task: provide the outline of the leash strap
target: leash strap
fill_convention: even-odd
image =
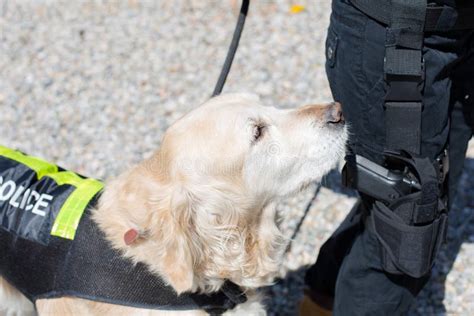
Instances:
[[[223,66],[219,77],[212,95],[213,97],[221,94],[223,88],[232,65],[233,60],[235,56],[239,43],[244,26],[246,18],[248,12],[249,4],[250,0],[243,0],[242,3],[238,19],[230,46]]]

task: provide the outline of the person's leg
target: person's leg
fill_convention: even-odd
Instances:
[[[361,214],[358,202],[337,229],[321,248],[317,259],[316,263],[307,270],[305,277],[305,284],[310,285],[306,294],[312,300],[323,308],[328,310],[332,310],[333,302],[335,294],[335,285],[339,269],[345,256],[350,249],[355,238],[361,231]]]
[[[469,140],[471,139],[474,128],[474,86],[471,81],[474,75],[474,31],[468,31],[463,35],[459,45],[459,57],[457,61],[447,74],[452,80],[452,86],[451,101],[453,108],[451,115],[451,126],[449,138],[449,157],[450,161],[449,182],[449,199],[451,203],[454,199],[457,187],[458,181],[461,175],[464,163],[464,159]]]
[[[449,182],[449,199],[451,204],[453,202],[457,189],[457,185],[463,170],[465,156],[469,140],[471,139],[472,133],[471,127],[466,123],[465,116],[463,112],[463,104],[456,101],[451,116],[451,126],[449,138],[449,157],[450,161]]]
[[[352,137],[350,147],[353,151],[377,162],[381,161],[385,133],[383,103],[384,92],[383,65],[385,38],[385,27],[366,17],[343,0],[335,0],[333,4],[333,12],[327,40],[327,68],[328,76],[335,99],[342,103],[346,119],[351,127]],[[364,229],[362,224],[354,220],[354,214],[362,212],[354,210],[348,218],[322,248],[316,264],[308,272],[306,283],[309,288],[323,295],[335,295],[334,311],[337,315],[386,313],[397,314],[405,312],[409,307],[413,299],[427,281],[428,277],[416,279],[401,275],[392,275],[383,271],[381,259],[381,245],[371,232]],[[442,69],[456,58],[456,54],[447,52],[446,48],[451,49],[455,39],[433,35],[426,39],[424,54],[427,70],[422,129],[422,154],[433,159],[441,152],[447,142],[449,127],[449,101],[450,79],[437,76]],[[465,156],[459,152],[451,160],[458,161]],[[371,205],[371,200],[363,199],[362,205]],[[458,181],[454,178],[449,181],[454,183]],[[337,275],[337,283],[333,281]],[[465,138],[459,142],[465,142]]]
[[[397,315],[406,313],[417,295],[429,279],[429,275],[422,278],[412,278],[408,276],[390,274],[383,271],[380,259],[380,244],[370,230],[363,230],[362,234],[357,237],[348,255],[344,260],[338,274],[335,292],[334,315],[377,315],[383,313],[390,315]],[[464,163],[467,145],[472,136],[472,130],[466,120],[466,109],[470,93],[474,93],[472,85],[466,85],[466,76],[456,76],[448,78],[439,78],[438,80],[452,80],[450,100],[449,151],[450,167],[448,189],[451,204],[455,194]],[[474,74],[474,64],[465,63],[462,68],[464,73]],[[431,76],[437,72],[432,69],[427,76],[435,78],[439,76]],[[441,39],[434,39],[436,43]],[[431,45],[432,49],[438,45]],[[429,104],[431,100],[424,100]],[[431,95],[428,90],[428,99]],[[432,85],[437,86],[438,82]]]

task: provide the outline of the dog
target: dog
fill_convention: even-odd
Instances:
[[[92,212],[92,218],[106,237],[107,241],[125,257],[136,263],[144,263],[151,272],[158,275],[179,294],[193,292],[211,293],[219,290],[227,279],[238,285],[247,293],[248,300],[226,314],[265,314],[264,306],[256,289],[271,284],[276,276],[287,242],[277,227],[276,204],[282,199],[298,192],[314,181],[319,181],[343,156],[348,135],[340,104],[310,105],[294,109],[281,109],[263,106],[256,96],[245,94],[228,94],[212,98],[171,125],[166,132],[159,149],[148,159],[107,183],[96,207]],[[204,311],[173,311],[147,310],[71,297],[36,300],[36,311],[41,315],[203,315]],[[4,280],[0,278],[0,311],[9,315],[35,313],[32,304]]]

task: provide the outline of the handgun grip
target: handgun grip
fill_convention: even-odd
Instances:
[[[359,155],[354,155],[351,157],[347,157],[342,172],[342,177],[343,185],[357,190],[360,192],[370,196],[377,200],[389,203],[403,195],[409,194],[412,190],[411,186],[404,181],[404,176],[401,174],[393,172]]]

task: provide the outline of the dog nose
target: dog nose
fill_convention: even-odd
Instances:
[[[334,102],[329,105],[325,113],[325,122],[329,124],[339,124],[344,123],[344,118],[343,116],[341,104],[338,102]]]

